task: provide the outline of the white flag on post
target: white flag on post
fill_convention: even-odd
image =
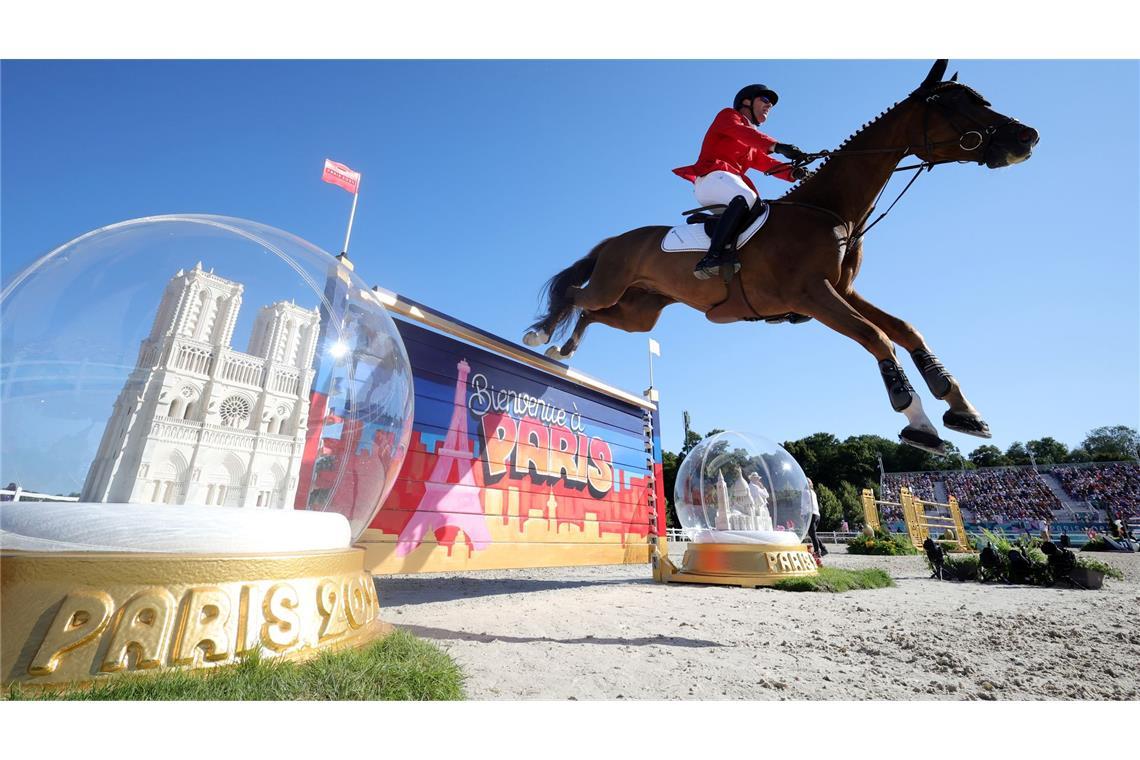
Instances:
[[[649,350],[652,355],[660,356],[660,346],[658,342],[650,337],[649,342]]]

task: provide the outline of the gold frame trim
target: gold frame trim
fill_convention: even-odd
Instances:
[[[565,365],[534,354],[508,342],[479,333],[436,313],[428,312],[416,305],[406,301],[397,293],[376,286],[368,293],[386,308],[401,316],[502,355],[552,375],[558,376],[641,408],[656,411],[656,404],[644,398],[614,387]]]
[[[686,551],[680,569],[667,557],[667,544],[661,540],[654,561],[654,581],[665,583],[690,583],[739,586],[750,588],[769,586],[783,579],[819,575],[813,555],[807,545],[735,544],[693,543]]]
[[[214,555],[6,552],[0,554],[0,681],[38,687],[83,684],[136,672],[165,668],[191,670],[229,665],[255,650],[267,658],[305,660],[323,651],[362,646],[393,630],[381,617],[375,581],[364,565],[365,550],[356,547],[342,550],[262,555]]]

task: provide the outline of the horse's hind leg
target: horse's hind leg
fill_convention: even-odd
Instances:
[[[574,314],[608,308],[620,300],[635,276],[626,240],[622,237],[608,239],[597,245],[587,256],[556,275],[549,284],[550,309],[545,319],[533,325],[523,338],[524,344],[533,347],[547,343]]]
[[[592,312],[580,312],[571,335],[562,346],[552,345],[546,350],[545,354],[548,358],[558,361],[566,360],[572,357],[579,345],[587,328],[596,321]]]
[[[853,291],[846,298],[862,314],[884,332],[893,341],[908,351],[934,397],[946,401],[950,407],[943,417],[943,423],[947,428],[958,432],[985,438],[991,438],[989,426],[963,394],[957,381],[930,351],[922,335],[909,323],[881,310]]]
[[[575,307],[584,311],[601,311],[617,304],[621,301],[635,278],[634,265],[636,259],[618,237],[614,244],[600,250],[594,270],[585,286],[568,288],[568,296]]]
[[[614,306],[599,310],[584,312],[580,315],[571,336],[561,348],[551,347],[546,353],[547,357],[557,360],[569,359],[576,351],[587,328],[595,322],[604,324],[630,332],[645,332],[651,330],[658,320],[664,307],[674,302],[671,298],[637,288],[630,288]]]
[[[834,290],[830,282],[822,281],[811,286],[800,304],[805,308],[797,310],[811,316],[830,328],[856,341],[876,358],[893,408],[907,417],[908,425],[898,435],[903,442],[938,455],[946,455],[946,444],[938,436],[936,429],[924,413],[920,399],[909,383],[895,356],[892,343],[883,331]]]

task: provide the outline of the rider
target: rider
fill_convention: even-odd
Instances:
[[[741,267],[735,256],[735,242],[739,226],[759,196],[757,190],[745,173],[749,169],[764,171],[791,182],[806,177],[806,170],[771,158],[769,154],[776,153],[794,161],[802,161],[809,156],[793,145],[780,143],[759,131],[759,125],[765,121],[769,111],[778,101],[778,94],[763,84],[752,84],[741,89],[734,98],[733,107],[720,110],[706,134],[697,163],[672,170],[679,176],[693,182],[696,199],[703,206],[722,204],[727,205],[712,236],[709,252],[696,266],[693,274],[701,280],[718,274],[721,263],[731,263],[737,272]]]

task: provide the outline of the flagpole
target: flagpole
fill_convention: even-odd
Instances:
[[[649,386],[651,390],[654,386],[653,371],[653,360],[652,362],[653,355],[652,346],[649,349],[649,376],[650,382]]]
[[[348,247],[358,198],[359,188],[359,184],[358,182],[357,190],[354,194],[354,198],[351,210],[346,233],[346,237],[342,253],[347,258]]]

